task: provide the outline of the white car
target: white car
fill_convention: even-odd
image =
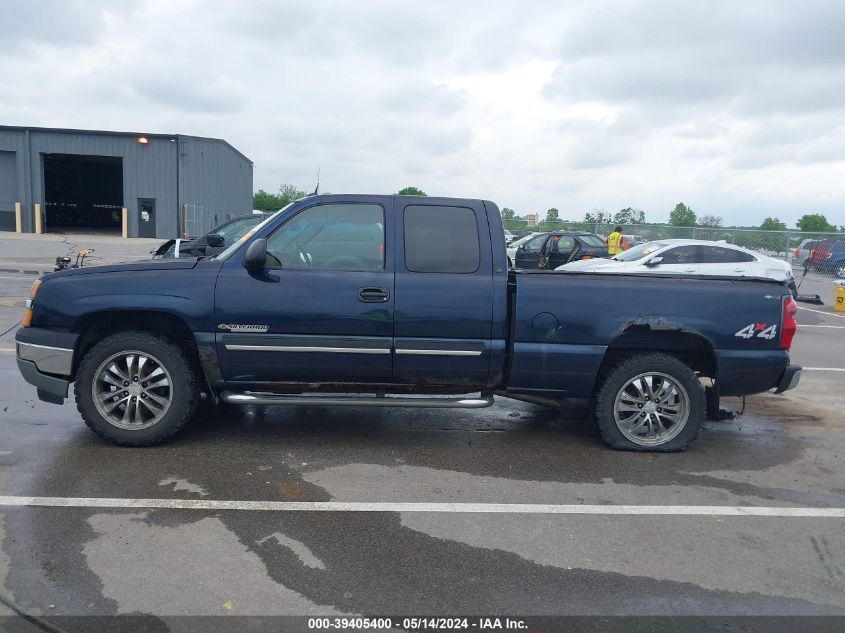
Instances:
[[[743,248],[722,242],[684,239],[668,239],[649,242],[632,248],[609,259],[594,259],[571,262],[555,269],[559,271],[575,271],[609,273],[661,273],[770,278],[787,284],[794,295],[796,291],[795,282],[791,265],[787,262],[769,257]]]

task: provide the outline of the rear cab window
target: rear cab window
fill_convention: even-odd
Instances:
[[[410,205],[404,208],[403,227],[404,235],[405,267],[409,272],[470,274],[480,270],[480,257],[479,230],[475,212],[468,207],[444,206]]]

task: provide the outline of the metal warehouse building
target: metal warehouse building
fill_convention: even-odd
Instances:
[[[127,236],[168,238],[200,234],[229,217],[251,212],[252,206],[253,163],[224,140],[190,136],[84,130],[0,126],[0,230],[31,232],[90,232],[120,234],[124,231]]]

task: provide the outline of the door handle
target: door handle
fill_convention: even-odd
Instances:
[[[363,288],[360,288],[358,292],[358,297],[359,301],[369,303],[382,303],[388,301],[390,294],[389,290],[385,288],[371,287],[367,287]]]
[[[695,267],[688,267],[683,269],[685,270],[683,271],[688,272],[695,272]]]

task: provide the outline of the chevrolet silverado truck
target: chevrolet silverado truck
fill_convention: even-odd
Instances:
[[[86,424],[100,436],[123,446],[153,445],[175,434],[192,418],[202,399],[211,404],[479,408],[491,405],[495,395],[551,406],[570,398],[590,400],[593,419],[609,447],[639,451],[683,451],[697,435],[711,404],[721,395],[737,396],[793,388],[800,378],[800,367],[790,364],[788,352],[796,329],[795,304],[786,286],[770,280],[521,271],[508,271],[502,222],[497,205],[485,200],[371,195],[315,195],[294,202],[259,224],[233,245],[214,257],[167,259],[80,268],[48,274],[34,283],[16,339],[18,369],[44,402],[63,403],[73,382],[77,407]]]

